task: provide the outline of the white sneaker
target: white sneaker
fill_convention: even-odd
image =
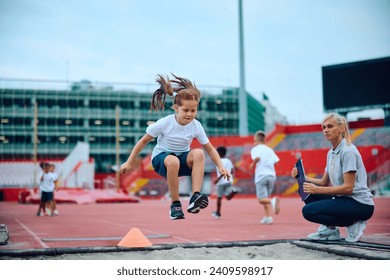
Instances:
[[[57,209],[53,211],[54,216],[55,215],[58,215],[59,213]]]
[[[273,223],[273,219],[270,215],[270,217],[265,217],[259,222],[262,224],[271,224]]]
[[[352,225],[347,227],[347,231],[348,235],[345,239],[345,241],[350,242],[357,242],[362,236],[367,224],[367,221],[357,221],[356,223]]]
[[[329,228],[324,225],[322,225],[318,228],[317,232],[309,234],[307,237],[310,239],[315,240],[340,240],[340,233],[338,228],[332,229]]]
[[[280,213],[280,201],[279,197],[275,197],[271,199],[271,203],[273,210],[276,215]]]

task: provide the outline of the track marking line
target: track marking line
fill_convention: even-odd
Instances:
[[[14,220],[21,225],[37,242],[43,247],[41,248],[50,248],[47,244],[42,241],[37,234],[36,234],[25,225],[22,223],[17,219]]]
[[[83,241],[102,241],[119,240],[119,241],[123,239],[123,237],[116,237],[111,236],[109,237],[68,237],[48,238],[42,238],[42,241],[49,242],[64,242]],[[169,235],[160,234],[158,235],[147,235],[145,236],[149,239],[168,238],[172,237]]]

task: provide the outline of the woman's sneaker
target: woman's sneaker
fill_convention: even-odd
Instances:
[[[357,242],[363,235],[363,233],[366,227],[367,221],[357,221],[356,223],[352,225],[347,227],[347,231],[348,235],[345,239],[345,241],[350,242]]]
[[[310,234],[307,237],[312,240],[339,240],[341,239],[339,230],[338,228],[332,229],[329,228],[324,225],[322,225],[318,228],[317,232]]]
[[[208,203],[208,198],[206,194],[202,194],[202,193],[197,192],[193,194],[190,199],[190,203],[187,209],[187,212],[195,214],[200,212],[200,209],[203,209],[207,207],[209,202]]]
[[[172,220],[181,219],[185,219],[184,214],[182,210],[182,207],[180,202],[175,202],[171,204],[170,209],[170,219]]]

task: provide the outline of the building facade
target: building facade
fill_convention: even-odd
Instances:
[[[90,144],[90,155],[95,161],[96,172],[109,172],[112,165],[115,165],[118,152],[121,163],[126,160],[134,144],[144,135],[147,125],[173,112],[171,99],[167,97],[165,110],[157,112],[150,111],[150,104],[155,85],[108,85],[83,81],[71,84],[62,82],[44,81],[0,81],[0,110],[1,114],[0,129],[0,160],[32,160],[35,155],[39,159],[63,159],[75,147],[78,142],[85,142]],[[208,136],[239,135],[238,95],[238,88],[214,88],[210,89],[199,87],[202,95],[197,118],[203,125]],[[248,106],[248,130],[250,134],[265,128],[264,111],[264,106],[249,94],[247,94]],[[149,154],[155,143],[151,142],[143,151],[142,155]],[[36,135],[38,144],[33,144]]]
[[[261,104],[264,108],[264,114],[263,114],[265,122],[264,123],[264,131],[267,133],[271,131],[275,126],[277,124],[287,125],[288,123],[287,118],[278,111],[276,107],[272,105],[268,97],[265,93],[262,93],[262,98],[260,101]]]

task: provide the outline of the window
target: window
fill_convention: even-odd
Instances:
[[[119,102],[119,106],[124,109],[134,109],[135,107],[134,101],[131,101],[123,100]]]
[[[151,103],[150,101],[141,101],[140,104],[140,109],[150,109]]]

